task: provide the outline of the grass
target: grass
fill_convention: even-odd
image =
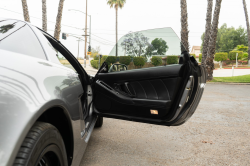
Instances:
[[[222,82],[237,83],[250,83],[250,75],[245,75],[243,76],[226,77],[214,77],[212,81],[210,82]]]

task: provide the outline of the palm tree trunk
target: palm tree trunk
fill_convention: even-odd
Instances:
[[[118,6],[116,6],[116,58],[118,55]]]
[[[182,51],[188,51],[189,53],[189,49],[188,34],[189,34],[188,27],[188,20],[187,9],[187,5],[186,0],[181,0],[181,41],[186,50],[185,50],[182,48],[183,50]]]
[[[210,37],[208,48],[206,62],[205,60],[206,66],[206,67],[208,75],[207,80],[210,81],[213,79],[214,61],[213,63],[214,58],[216,43],[217,34],[218,30],[219,17],[220,13],[221,5],[222,0],[216,0],[216,3],[214,13],[212,27]]]
[[[247,7],[245,0],[243,0],[243,5],[245,13],[246,22],[247,26],[248,38],[248,49],[249,47],[248,52],[248,66],[250,66],[250,31],[249,20],[248,16]]]
[[[207,57],[207,54],[209,41],[211,29],[212,12],[213,2],[213,0],[207,0],[208,4],[207,3],[207,8],[206,23],[206,27],[204,40],[203,44],[202,59],[202,63],[201,63],[204,67],[205,65],[205,61]]]
[[[42,27],[45,32],[47,32],[47,17],[46,4],[46,0],[42,0]]]
[[[22,0],[23,11],[24,19],[26,22],[30,22],[29,11],[28,13],[28,8],[26,0]]]
[[[58,40],[59,40],[59,38],[61,30],[61,26],[62,14],[63,8],[64,0],[60,0],[58,10],[58,14],[57,15],[55,29],[54,33],[54,37]]]

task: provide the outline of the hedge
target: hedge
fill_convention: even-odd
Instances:
[[[196,60],[196,55],[194,54],[190,54],[190,56],[193,56]]]
[[[178,64],[178,56],[167,56],[167,64]]]
[[[133,60],[135,66],[141,67],[145,65],[145,58],[143,57],[134,57]]]
[[[129,65],[131,61],[131,57],[129,56],[120,56],[119,61],[120,65],[121,64]]]
[[[108,62],[109,67],[110,65],[115,63],[117,59],[117,57],[115,56],[108,56],[106,60],[107,64]]]
[[[94,56],[94,60],[99,60],[99,55],[95,55],[97,56]]]
[[[239,51],[247,52],[248,50],[248,46],[241,45],[237,45],[237,48],[235,48]]]
[[[157,66],[162,65],[162,58],[158,56],[153,56],[151,62],[154,66]]]
[[[96,60],[91,60],[91,66],[94,68],[98,69],[98,62],[100,61]]]
[[[117,55],[116,60],[115,62],[119,62],[120,60],[120,56],[118,56]]]
[[[104,63],[102,62],[107,62],[108,66],[109,67],[110,67],[112,63],[113,65],[116,61],[117,57],[115,56],[111,56],[103,55],[101,61],[101,65],[100,66]]]
[[[145,57],[141,57],[144,59],[145,63],[147,62],[147,58]]]
[[[202,60],[202,54],[199,54],[199,62],[203,61]]]
[[[220,61],[224,61],[228,59],[228,53],[224,52],[218,52],[220,53],[216,53],[215,56],[215,61],[219,61],[218,62]]]
[[[248,60],[248,53],[246,52],[243,53],[243,58],[241,59]]]
[[[238,56],[237,60],[239,60],[243,58],[243,52],[241,51],[232,51],[230,52],[229,53],[228,58],[231,60],[236,60],[236,55],[238,52]]]
[[[101,59],[101,64],[103,64],[104,60],[105,62],[108,56],[107,55],[103,55]]]

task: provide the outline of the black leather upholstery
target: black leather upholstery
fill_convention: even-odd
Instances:
[[[136,98],[144,99],[163,100],[170,100],[174,98],[175,86],[176,88],[179,78],[179,77],[175,78],[161,79],[149,80],[139,81],[129,82],[130,87],[131,87],[130,91],[134,92],[136,94],[134,94]]]

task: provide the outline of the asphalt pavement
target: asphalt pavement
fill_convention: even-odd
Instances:
[[[83,166],[87,165],[94,166],[139,165],[160,165],[194,165],[250,165],[250,115],[249,111],[250,105],[250,85],[207,84],[205,90],[204,94],[196,111],[189,121],[182,126],[174,127],[169,127],[112,119],[104,118],[104,123],[101,129],[94,129],[87,148],[80,165]]]

